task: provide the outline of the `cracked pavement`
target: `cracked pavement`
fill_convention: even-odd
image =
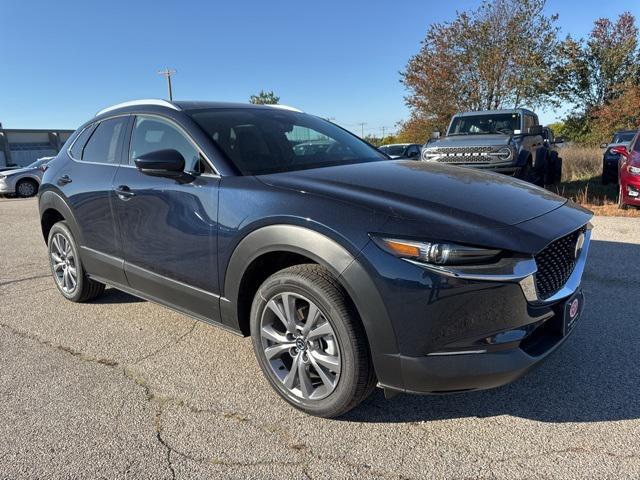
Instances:
[[[253,357],[251,342],[162,307],[111,289],[91,304],[72,304],[59,295],[49,274],[45,247],[39,228],[36,200],[0,200],[0,478],[359,478],[640,478],[640,333],[638,287],[640,283],[640,220],[632,218],[597,217],[584,287],[587,303],[584,315],[571,338],[548,361],[516,383],[496,390],[451,396],[399,396],[387,402],[379,391],[346,417],[334,421],[310,417],[290,408],[270,389]]]

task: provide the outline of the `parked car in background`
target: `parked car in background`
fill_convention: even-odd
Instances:
[[[18,168],[22,168],[18,165],[14,164],[10,164],[2,167],[0,167],[0,172],[1,172],[18,169]]]
[[[274,390],[293,406],[313,415],[335,417],[358,405],[378,385],[388,393],[450,393],[496,387],[517,379],[555,351],[574,329],[583,308],[581,282],[590,243],[592,213],[570,201],[519,180],[470,169],[404,159],[394,161],[354,135],[321,118],[279,106],[145,100],[108,107],[80,127],[44,174],[39,200],[42,234],[48,248],[52,279],[63,297],[78,303],[100,296],[107,284],[251,338],[257,362]],[[321,154],[295,150],[299,139],[330,138],[333,147]]]
[[[637,132],[632,140],[627,146],[621,145],[613,147],[612,150],[620,156],[619,175],[618,173],[619,183],[619,189],[618,204],[621,209],[625,209],[629,206],[633,206],[640,207],[640,132]]]
[[[602,179],[602,184],[606,185],[609,183],[618,183],[621,155],[614,150],[615,147],[627,147],[636,134],[637,130],[626,130],[615,132],[610,143],[604,143],[599,146],[605,150],[603,156]]]
[[[422,149],[422,161],[444,163],[498,172],[514,176],[543,187],[548,180],[559,181],[562,166],[555,163],[551,155],[551,149],[545,145],[543,135],[544,131],[535,113],[526,109],[505,110],[474,111],[458,113],[452,118],[445,137],[441,138],[439,132],[434,132],[430,140]]]
[[[0,195],[16,195],[23,198],[35,196],[38,192],[42,177],[47,165],[54,157],[42,157],[26,167],[5,171],[0,174]]]
[[[551,185],[559,183],[561,181],[563,160],[559,154],[558,145],[564,144],[564,139],[561,137],[556,137],[553,131],[550,127],[543,127],[543,133],[542,133],[544,144],[548,151],[548,165],[546,172],[545,185]]]
[[[421,151],[421,144],[400,143],[398,144],[393,144],[383,145],[377,148],[393,159],[406,158],[410,158],[419,159]]]

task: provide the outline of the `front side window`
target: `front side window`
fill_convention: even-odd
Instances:
[[[169,121],[159,117],[147,116],[137,116],[131,139],[130,158],[129,162],[133,165],[136,158],[151,152],[168,149],[174,149],[181,153],[185,161],[185,172],[205,173],[208,169],[198,150],[179,128]]]
[[[635,132],[619,132],[614,135],[612,143],[624,143],[629,142],[634,138],[635,134]]]
[[[115,164],[119,163],[118,154],[118,149],[125,131],[128,117],[118,117],[101,121],[91,135],[82,152],[81,160],[94,163],[102,163]]]
[[[494,114],[459,116],[454,118],[448,131],[448,135],[464,135],[487,134],[505,134],[509,135],[520,129],[521,115],[516,113],[511,114]]]
[[[187,112],[194,119],[244,175],[255,175],[364,162],[387,160],[385,156],[377,150],[356,137],[327,121],[307,114],[273,108],[215,108]]]

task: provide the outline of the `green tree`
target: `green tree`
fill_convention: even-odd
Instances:
[[[615,22],[606,18],[600,18],[596,20],[588,38],[576,40],[569,36],[560,44],[560,55],[561,61],[555,73],[559,83],[559,93],[562,98],[574,104],[577,109],[589,115],[591,110],[601,108],[621,94],[625,83],[632,79],[637,84],[640,68],[638,64],[640,57],[638,49],[638,29],[635,23],[635,16],[625,11]]]
[[[544,14],[545,0],[485,0],[478,9],[470,12],[459,12],[452,22],[431,24],[418,52],[409,61],[400,79],[409,92],[405,100],[412,112],[411,117],[403,126],[411,130],[410,136],[414,138],[420,125],[445,129],[453,113],[462,110],[494,109],[527,105],[532,107],[555,101],[556,79],[552,72],[555,65],[558,40],[557,15],[548,16]],[[423,132],[419,135],[423,137],[429,132]]]
[[[274,91],[267,91],[262,90],[256,95],[251,95],[249,101],[250,103],[263,105],[264,104],[268,105],[273,104],[279,104],[280,97],[275,95]]]

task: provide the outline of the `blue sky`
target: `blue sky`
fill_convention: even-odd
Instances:
[[[334,1],[312,2],[290,1],[123,1],[66,1],[0,0],[0,46],[0,120],[6,128],[74,128],[105,106],[136,98],[164,98],[167,84],[155,71],[166,66],[175,67],[174,98],[247,102],[249,96],[261,89],[274,90],[284,103],[330,118],[360,134],[359,122],[366,122],[365,133],[381,134],[381,127],[392,127],[408,115],[399,73],[417,50],[429,24],[454,18],[456,10],[475,8],[480,1],[435,2],[425,1]],[[584,36],[590,31],[594,19],[601,16],[614,17],[627,9],[640,18],[639,0],[579,1],[548,1],[548,13],[559,13],[562,35]],[[562,112],[548,111],[540,115],[545,123],[555,120]]]

